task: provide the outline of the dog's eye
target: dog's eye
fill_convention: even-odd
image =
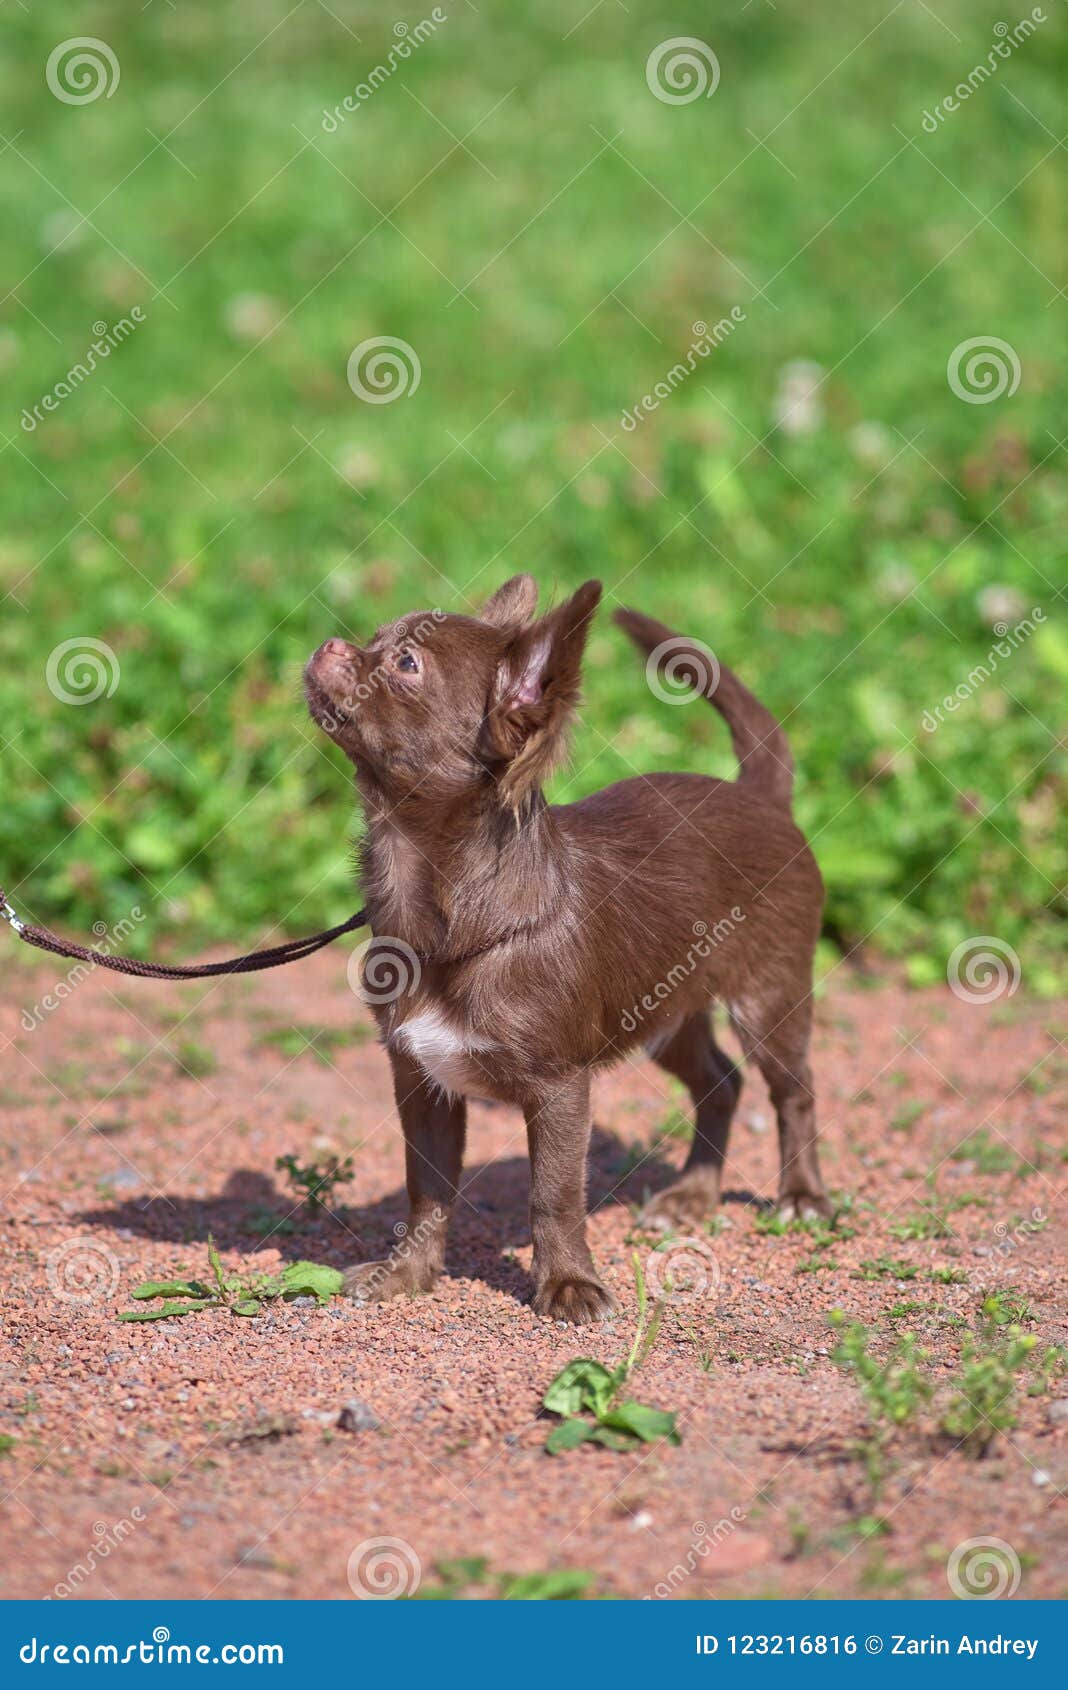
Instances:
[[[404,649],[399,652],[396,660],[397,668],[404,672],[412,673],[418,671],[418,664],[416,659],[410,651]]]

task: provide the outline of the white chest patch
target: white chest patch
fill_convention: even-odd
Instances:
[[[479,1085],[477,1073],[467,1059],[476,1053],[494,1049],[493,1041],[454,1024],[438,1009],[429,1009],[408,1020],[391,1035],[390,1043],[402,1047],[412,1055],[439,1089],[450,1097],[464,1095],[471,1087]]]

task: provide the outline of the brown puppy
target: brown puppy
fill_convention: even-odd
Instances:
[[[538,1313],[578,1322],[595,1320],[612,1308],[587,1247],[585,1187],[591,1072],[640,1045],[691,1090],[696,1133],[681,1179],[650,1202],[647,1218],[668,1228],[695,1228],[714,1211],[740,1078],[710,1033],[709,1005],[726,1002],[741,1041],[767,1080],[777,1114],[781,1156],[780,1204],[788,1216],[828,1212],[818,1165],[809,1051],[811,962],[820,924],[822,885],[814,859],[790,816],[793,766],[785,735],[771,714],[702,646],[631,610],[615,618],[648,657],[651,683],[663,672],[698,689],[726,719],[740,765],[737,782],[673,773],[626,780],[574,805],[548,806],[541,787],[561,755],[579,693],[581,655],[602,588],[594,581],[537,621],[535,581],[523,575],[506,582],[476,617],[423,612],[380,630],[364,649],[330,638],[311,658],[304,677],[310,714],[351,758],[368,820],[361,875],[375,940],[364,957],[364,981],[390,1057],[405,1140],[411,1227],[395,1259],[349,1270],[350,1294],[377,1299],[428,1290],[443,1266],[449,1212],[459,1185],[465,1133],[465,1094],[490,1096],[521,1107],[526,1117],[532,1174],[533,1304]]]

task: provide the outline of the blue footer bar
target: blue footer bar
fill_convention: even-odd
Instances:
[[[393,1680],[399,1672],[416,1689],[432,1675],[434,1690],[456,1678],[509,1690],[583,1690],[594,1681],[610,1687],[641,1674],[674,1690],[683,1685],[891,1684],[910,1686],[918,1679],[974,1685],[1063,1683],[1068,1629],[1065,1604],[1028,1601],[574,1602],[137,1602],[12,1602],[0,1605],[0,1669],[3,1685],[153,1675],[158,1684],[195,1675],[220,1682],[260,1677],[273,1686],[305,1685],[324,1672],[344,1672],[346,1684]]]

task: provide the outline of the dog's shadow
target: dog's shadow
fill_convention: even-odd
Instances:
[[[131,1197],[82,1211],[77,1218],[86,1226],[100,1226],[184,1247],[183,1264],[195,1272],[194,1257],[204,1253],[209,1237],[223,1251],[247,1254],[262,1248],[276,1248],[285,1260],[318,1259],[340,1267],[387,1256],[401,1238],[408,1205],[403,1187],[364,1204],[333,1200],[319,1210],[297,1201],[260,1170],[234,1169],[220,1192],[212,1197]],[[521,1299],[529,1293],[528,1278],[509,1251],[529,1241],[529,1163],[525,1153],[466,1166],[450,1226],[449,1271],[464,1277],[470,1275]],[[608,1130],[594,1126],[589,1157],[589,1210],[609,1205],[636,1205],[674,1181],[678,1171],[654,1147],[634,1149]],[[730,1193],[724,1198],[756,1203],[751,1193]]]

